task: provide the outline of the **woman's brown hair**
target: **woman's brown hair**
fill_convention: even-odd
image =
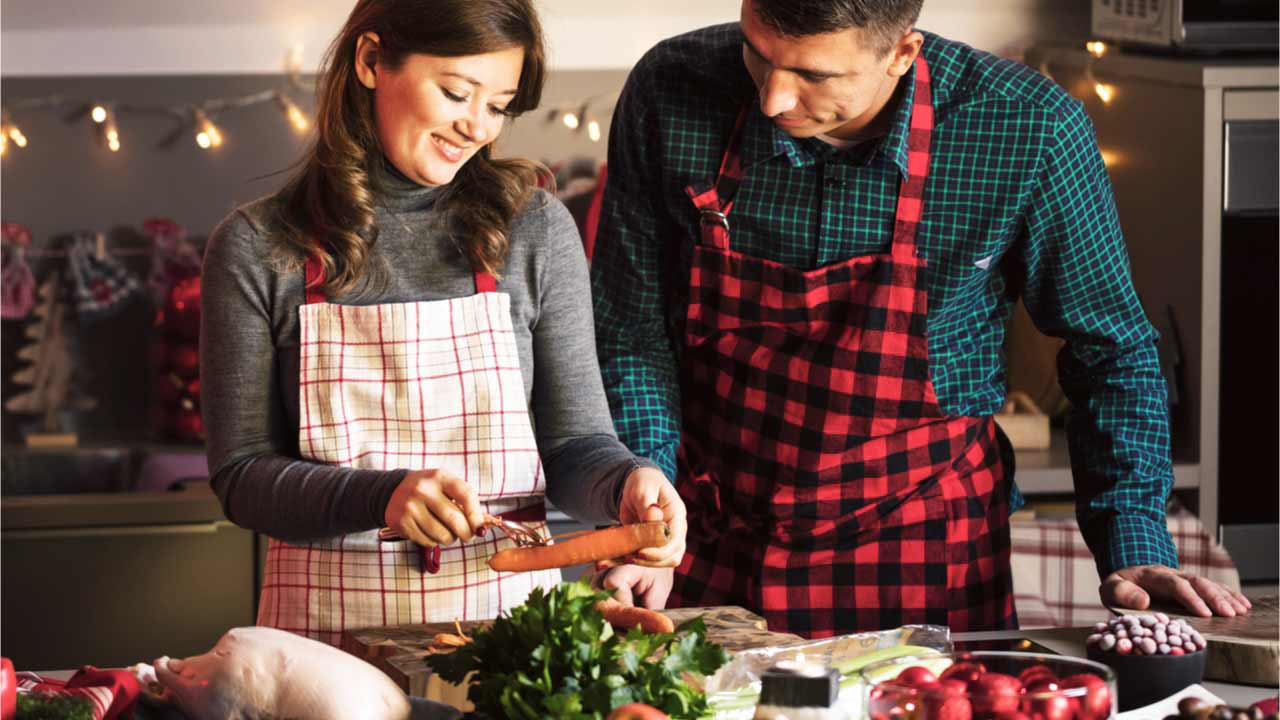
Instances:
[[[545,74],[542,32],[531,0],[360,0],[327,53],[317,83],[317,136],[300,169],[279,193],[285,243],[294,258],[315,256],[325,269],[322,290],[330,296],[342,296],[370,279],[369,256],[378,234],[373,215],[385,171],[376,127],[372,92],[359,82],[355,68],[357,41],[365,32],[379,35],[378,62],[395,71],[410,54],[420,53],[445,57],[485,54],[518,46],[525,50],[517,92],[506,111],[513,116],[538,107]],[[510,223],[535,190],[541,166],[526,160],[492,158],[490,144],[479,150],[441,191],[435,204],[448,216],[459,245],[475,269],[498,274],[506,259]]]

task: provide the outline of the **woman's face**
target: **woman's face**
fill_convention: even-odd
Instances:
[[[367,33],[357,48],[357,72],[361,82],[374,91],[374,106],[378,136],[387,158],[403,174],[420,185],[435,186],[449,183],[461,167],[483,146],[494,141],[502,129],[508,106],[517,91],[524,55],[523,48],[517,46],[487,54],[456,57],[441,57],[423,54],[409,54],[398,69],[392,70],[376,61],[376,36]]]

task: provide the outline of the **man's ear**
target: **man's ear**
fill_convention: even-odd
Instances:
[[[890,52],[891,57],[888,72],[892,77],[902,77],[909,71],[920,52],[923,44],[923,35],[917,31],[909,31],[899,39]]]
[[[358,38],[355,52],[354,65],[358,80],[368,89],[376,89],[376,68],[380,42],[378,35],[372,32],[366,32]]]

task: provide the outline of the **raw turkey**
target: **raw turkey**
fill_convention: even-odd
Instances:
[[[408,720],[411,706],[403,691],[387,676],[364,661],[328,645],[273,628],[247,627],[229,630],[208,653],[183,659],[161,657],[154,662],[157,680],[183,712],[193,720],[212,720],[272,718],[306,718],[310,720]]]

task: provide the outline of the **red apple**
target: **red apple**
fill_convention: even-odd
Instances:
[[[1061,686],[1057,680],[1048,678],[1041,676],[1033,677],[1029,683],[1024,684],[1024,692],[1026,696],[1044,695],[1048,695],[1060,692]]]
[[[986,671],[986,667],[979,663],[965,662],[957,662],[946,669],[941,676],[942,679],[955,678],[962,680],[967,684],[975,680]]]
[[[970,701],[963,696],[949,695],[939,695],[935,693],[926,699],[924,716],[925,720],[972,720],[973,712]]]
[[[922,666],[912,666],[902,671],[896,678],[896,683],[910,687],[917,687],[936,683],[938,679],[929,669]]]
[[[1076,703],[1072,699],[1060,694],[1049,694],[1036,697],[1029,696],[1023,700],[1021,708],[1023,712],[1038,720],[1072,720],[1075,716]]]
[[[998,714],[1018,711],[1022,685],[1015,677],[1001,673],[987,672],[982,674],[975,680],[969,683],[968,689],[975,714]]]
[[[1038,678],[1045,677],[1049,679],[1056,680],[1054,673],[1045,665],[1039,664],[1024,669],[1018,676],[1019,681],[1025,685],[1030,685],[1033,680]]]
[[[1093,674],[1081,673],[1064,678],[1060,684],[1063,688],[1087,688],[1087,692],[1083,696],[1078,698],[1079,711],[1078,720],[1102,720],[1111,716],[1111,697],[1109,688],[1103,679]]]
[[[947,677],[938,681],[938,692],[945,695],[959,695],[963,696],[967,693],[968,683],[960,678],[954,677]]]

